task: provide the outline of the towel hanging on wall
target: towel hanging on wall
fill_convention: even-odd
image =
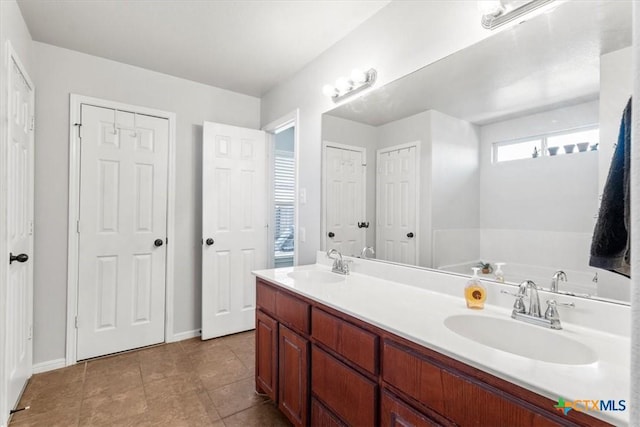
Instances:
[[[631,120],[631,98],[623,112],[617,143],[605,185],[603,190],[602,199],[592,241],[589,265],[595,267],[609,270],[630,277],[630,170]]]

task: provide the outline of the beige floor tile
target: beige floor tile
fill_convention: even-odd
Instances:
[[[83,400],[81,405],[79,422],[81,426],[88,426],[93,425],[97,426],[114,425],[120,420],[128,419],[141,414],[148,410],[143,387],[139,387],[121,392],[116,392],[95,396]]]
[[[202,385],[208,390],[213,390],[221,387],[253,376],[253,371],[245,366],[238,358],[234,356],[235,358],[216,363],[210,363],[208,366],[199,368],[197,372]]]
[[[236,382],[214,390],[208,390],[209,395],[218,412],[223,419],[228,416],[264,402],[266,398],[255,394],[255,381],[252,377]]]
[[[272,406],[264,405],[264,398],[254,395],[255,335],[251,332],[205,341],[195,339],[152,347],[83,362],[71,367],[35,375],[30,380],[21,399],[20,406],[30,405],[31,409],[15,414],[10,423],[10,427],[43,426],[133,426],[137,427],[156,426],[204,426],[223,427],[227,423],[231,425],[288,425],[285,418]]]
[[[281,412],[280,413],[272,402],[266,402],[250,408],[223,419],[226,427],[286,427],[292,425]]]

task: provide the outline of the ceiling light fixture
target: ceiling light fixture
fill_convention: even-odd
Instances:
[[[555,0],[532,0],[528,1],[506,0],[479,0],[478,7],[482,14],[481,22],[483,27],[491,30],[495,29],[512,21],[530,14],[535,11],[542,12],[541,8],[548,5]]]
[[[325,96],[331,97],[334,102],[337,102],[362,90],[373,85],[375,82],[377,77],[377,73],[375,69],[372,68],[367,71],[363,71],[358,69],[354,69],[351,74],[350,78],[345,77],[341,77],[336,81],[335,85],[328,84],[323,86],[323,92]]]

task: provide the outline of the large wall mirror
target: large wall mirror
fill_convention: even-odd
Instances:
[[[628,304],[630,281],[625,277],[588,266],[592,234],[623,110],[632,92],[631,60],[632,26],[631,1],[591,1],[587,2],[560,2],[554,10],[496,34],[478,43],[325,113],[322,125],[323,153],[323,249],[336,248],[346,255],[361,256],[364,247],[373,247],[366,257],[447,271],[453,274],[469,274],[480,262],[491,266],[481,277],[493,281],[499,263],[506,283],[518,283],[527,278],[548,289],[557,270],[565,272],[567,280],[559,282],[560,292]]]

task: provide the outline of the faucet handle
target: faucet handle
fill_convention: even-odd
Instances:
[[[556,300],[552,299],[551,300],[547,300],[546,302],[548,306],[559,307],[571,308],[575,308],[575,304],[573,303],[558,303]]]
[[[523,299],[528,299],[528,297],[527,296],[520,293],[516,293],[510,292],[506,290],[501,290],[500,293],[510,295],[515,297],[516,299],[514,303],[513,308],[514,312],[521,313],[525,313],[526,310],[524,304]]]

